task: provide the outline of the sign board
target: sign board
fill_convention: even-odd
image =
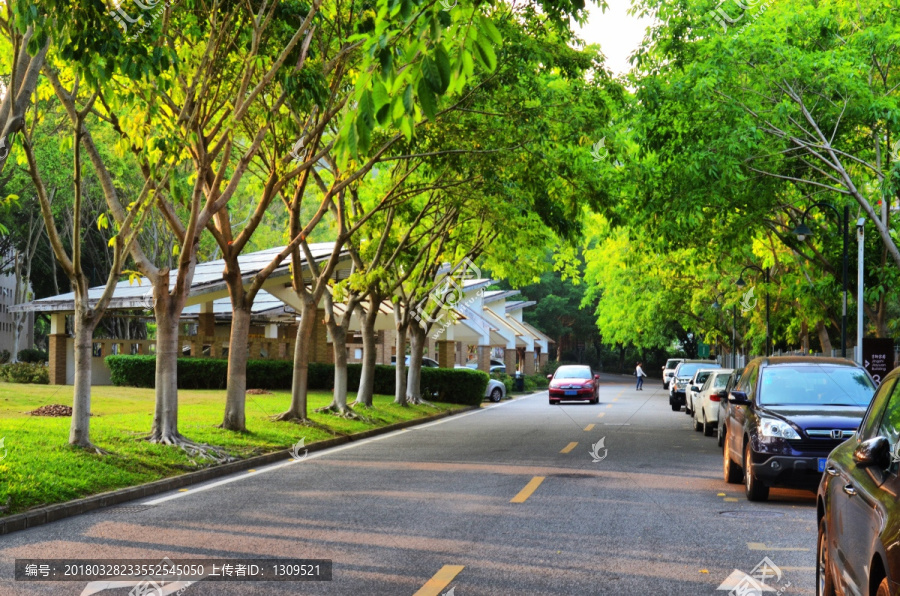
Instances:
[[[705,343],[700,342],[698,346],[698,358],[705,359],[710,357],[710,345]]]
[[[863,338],[862,353],[863,365],[878,385],[894,367],[894,342],[892,338]]]

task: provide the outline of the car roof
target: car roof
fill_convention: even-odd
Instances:
[[[756,358],[748,364],[757,363],[762,367],[785,365],[820,365],[824,364],[837,366],[860,367],[858,364],[849,359],[832,357],[802,356],[774,356],[772,357],[762,357]]]
[[[585,368],[590,370],[590,365],[584,364],[565,364],[567,365],[562,365],[557,368],[557,370],[568,368]]]

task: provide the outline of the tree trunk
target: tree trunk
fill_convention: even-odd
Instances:
[[[76,314],[74,350],[74,379],[72,415],[70,427],[69,444],[89,449],[95,449],[90,440],[91,383],[92,379],[92,337],[94,327],[83,314]]]
[[[245,419],[245,406],[247,383],[247,370],[249,333],[251,318],[251,308],[234,308],[232,315],[228,360],[226,398],[226,404],[222,428],[242,432],[246,432]]]
[[[307,402],[309,350],[316,314],[316,303],[310,299],[303,302],[301,312],[301,317],[296,336],[293,367],[292,390],[291,404],[288,410],[274,417],[275,420],[287,421],[308,422]]]
[[[408,406],[406,393],[407,383],[407,375],[405,359],[408,325],[398,323],[396,326],[396,335],[395,339],[396,353],[395,362],[396,366],[395,375],[395,398],[394,403],[403,406]]]
[[[377,358],[377,334],[375,326],[380,305],[380,299],[372,299],[370,303],[370,309],[363,314],[361,329],[363,344],[363,359],[358,391],[354,405],[372,408]]]
[[[349,414],[353,411],[347,406],[348,382],[348,362],[346,342],[346,330],[343,326],[331,323],[329,327],[332,337],[334,356],[334,379],[333,400],[332,404],[324,409],[330,409],[342,414]],[[344,315],[350,316],[349,312]]]
[[[801,348],[803,355],[808,355],[810,350],[809,345],[809,329],[808,322],[804,319],[801,323],[800,338],[801,344]]]
[[[164,286],[156,288],[155,318],[157,326],[155,392],[156,400],[153,424],[149,441],[167,444],[177,444],[182,438],[178,431],[177,361],[180,350],[178,335],[180,308],[178,314],[173,313],[172,302],[168,292],[168,276],[161,276]]]
[[[426,331],[418,324],[413,324],[410,328],[410,361],[408,369],[406,398],[408,403],[415,404],[423,403],[421,392],[421,367],[426,338]],[[398,360],[404,356],[398,355]]]
[[[823,354],[831,357],[833,348],[828,333],[827,328],[823,322],[819,321],[816,326],[822,349]]]

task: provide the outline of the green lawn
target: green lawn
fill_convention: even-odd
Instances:
[[[93,442],[112,454],[107,456],[91,454],[67,445],[70,418],[31,417],[27,412],[48,404],[71,404],[72,387],[0,383],[0,456],[0,516],[18,513],[37,506],[58,503],[102,492],[152,481],[209,466],[209,461],[192,461],[182,449],[152,444],[140,440],[151,428],[154,400],[154,390],[122,387],[95,387],[92,394],[91,434]],[[446,404],[402,408],[394,405],[392,396],[375,396],[373,409],[359,411],[364,421],[311,412],[330,403],[331,394],[313,391],[309,396],[310,417],[324,428],[269,421],[269,416],[285,411],[290,403],[290,392],[278,391],[271,395],[247,395],[246,412],[247,433],[238,433],[215,428],[221,423],[224,407],[224,390],[181,390],[179,400],[179,429],[188,439],[221,447],[234,457],[243,458],[287,448],[304,438],[306,444],[338,435],[349,434],[465,406]]]

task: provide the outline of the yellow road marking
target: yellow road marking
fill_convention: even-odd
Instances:
[[[529,482],[510,502],[513,503],[524,503],[534,492],[546,477],[537,476],[532,478]]]
[[[413,596],[440,596],[441,593],[465,567],[458,565],[445,565],[416,592]]]
[[[724,497],[727,495],[724,493],[718,493],[717,496],[720,497]]]
[[[249,469],[248,472],[256,472],[256,470],[254,469]]]
[[[597,417],[600,418],[604,417],[605,416],[605,412],[600,412],[602,413],[599,413]]]
[[[570,442],[567,446],[560,451],[560,453],[568,453],[572,451],[577,445],[579,443],[575,442]]]
[[[613,400],[613,402],[615,402],[619,401],[619,397],[615,397]]]
[[[588,431],[592,430],[595,426],[595,424],[591,423],[593,424],[588,424],[584,429],[584,431]]]
[[[607,403],[606,408],[611,408],[612,406],[612,404],[608,404]]]
[[[731,497],[727,497],[723,499],[726,502],[736,502],[739,500],[736,498]]]
[[[181,492],[187,492],[190,490],[188,489],[178,489],[180,493]]]
[[[794,551],[807,552],[812,550],[808,548],[792,547],[767,547],[764,543],[760,543],[748,542],[747,546],[749,550],[764,551]]]

